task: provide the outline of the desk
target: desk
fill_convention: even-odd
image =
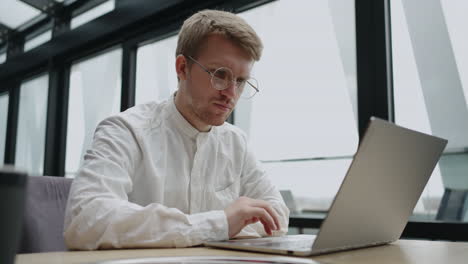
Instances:
[[[311,257],[314,260],[329,264],[354,263],[371,264],[410,263],[439,264],[443,263],[458,264],[466,264],[468,261],[468,243],[464,242],[449,242],[429,241],[407,240],[400,240],[396,242],[388,245],[342,252]],[[171,249],[147,249],[88,251],[60,252],[25,254],[19,254],[16,259],[16,264],[45,264],[86,263],[105,260],[130,258],[151,257],[186,256],[267,256],[275,256],[271,255],[237,251],[223,250],[201,247],[193,247],[195,248]]]

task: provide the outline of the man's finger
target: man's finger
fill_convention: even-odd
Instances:
[[[274,230],[279,230],[280,225],[279,224],[279,217],[277,213],[268,202],[261,200],[252,200],[252,206],[260,207],[266,210],[268,213],[272,218],[277,228],[274,228]]]
[[[254,214],[266,223],[271,230],[275,230],[277,229],[274,221],[270,214],[264,209],[259,207],[254,207]]]
[[[271,230],[267,223],[265,221],[261,220],[262,225],[263,224],[265,231],[268,235],[272,235],[272,231]]]

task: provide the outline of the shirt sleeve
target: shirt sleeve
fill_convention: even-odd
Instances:
[[[228,239],[228,224],[224,211],[212,211],[188,215],[175,208],[169,208],[155,202],[144,207],[128,201],[128,195],[132,190],[132,173],[141,159],[141,152],[134,134],[123,117],[118,116],[109,118],[100,123],[95,133],[92,146],[85,154],[83,164],[72,183],[65,213],[64,232],[65,242],[70,249],[83,249],[87,250],[103,248],[162,247],[184,247],[197,245],[209,240],[213,241]]]
[[[242,176],[241,177],[241,191],[240,195],[256,199],[268,201],[277,213],[279,217],[280,230],[273,231],[273,236],[281,236],[286,234],[288,230],[289,218],[289,211],[284,202],[280,193],[270,180],[262,165],[255,157],[252,151],[247,147]],[[260,222],[246,226],[236,237],[260,237],[267,236],[263,226]]]

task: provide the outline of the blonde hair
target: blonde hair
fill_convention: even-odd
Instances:
[[[251,26],[242,18],[232,13],[223,11],[213,10],[204,10],[196,13],[184,21],[179,34],[176,52],[176,56],[181,55],[196,57],[198,54],[205,38],[211,34],[221,34],[238,45],[250,55],[250,57],[256,61],[260,60],[263,48],[263,44],[258,36]]]

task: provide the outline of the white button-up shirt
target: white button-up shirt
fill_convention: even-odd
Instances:
[[[183,247],[197,245],[207,241],[228,240],[228,225],[224,208],[241,196],[269,201],[279,216],[281,231],[273,231],[275,235],[281,235],[287,232],[289,212],[278,191],[268,178],[265,172],[248,147],[245,134],[237,128],[227,123],[217,127],[213,126],[209,132],[200,132],[189,124],[178,111],[172,98],[161,103],[149,103],[137,106],[115,116],[106,119],[99,124],[95,132],[93,144],[84,156],[84,162],[72,184],[65,215],[64,232],[65,241],[69,248],[82,249],[135,247]],[[262,223],[258,222],[244,228],[238,236],[252,236],[257,237],[266,235]]]

